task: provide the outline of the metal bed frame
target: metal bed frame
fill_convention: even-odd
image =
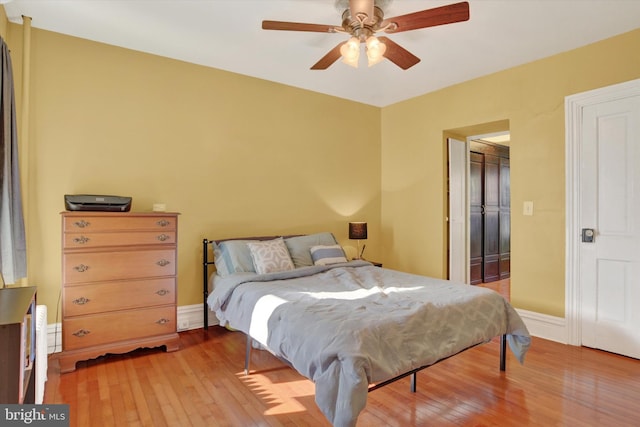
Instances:
[[[385,386],[411,375],[411,381],[410,386],[411,392],[416,392],[417,388],[417,373],[429,367],[433,366],[454,356],[484,343],[480,343],[464,349],[459,352],[438,360],[431,364],[419,367],[382,382],[369,385],[368,392],[371,392]],[[246,342],[245,361],[244,370],[245,375],[249,375],[250,371],[249,366],[252,347],[252,337],[245,333],[247,339]],[[500,371],[506,371],[506,335],[500,335]],[[286,360],[274,355],[276,357],[284,363],[291,366],[289,362]]]
[[[233,238],[215,240],[203,239],[202,253],[203,257],[202,259],[203,269],[203,313],[204,329],[207,330],[209,325],[208,322],[208,315],[209,311],[208,309],[207,300],[209,293],[209,266],[215,265],[212,255],[212,245],[215,243],[219,243],[223,241],[236,240],[270,240],[281,237],[286,238],[300,236],[298,235],[287,235],[285,236],[265,236],[255,237]]]
[[[204,329],[207,330],[209,325],[208,320],[209,309],[207,303],[209,292],[209,266],[214,264],[214,262],[209,255],[209,247],[214,241],[205,238],[203,241],[203,304],[203,315]]]
[[[213,240],[203,239],[203,304],[204,326],[206,331],[208,328],[208,315],[209,309],[207,304],[207,300],[209,293],[209,266],[215,264],[210,255],[212,251],[209,249],[212,244],[227,240],[268,240],[280,237],[294,237],[292,236],[263,236],[259,237],[239,238]],[[411,392],[416,392],[417,388],[417,373],[422,370],[435,365],[454,356],[483,343],[480,343],[462,350],[459,352],[441,359],[429,365],[422,366],[385,381],[370,385],[367,392],[371,392],[411,375]],[[500,335],[499,349],[500,347],[500,371],[506,371],[506,346],[507,344],[506,335]],[[250,335],[246,334],[246,345],[244,371],[245,375],[249,375],[250,371],[249,367],[252,347],[252,339]],[[279,357],[277,358],[290,366],[289,362]]]

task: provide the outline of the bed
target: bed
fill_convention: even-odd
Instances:
[[[355,426],[358,415],[365,406],[368,392],[408,375],[412,376],[412,388],[415,392],[416,372],[470,348],[500,336],[500,370],[506,370],[505,356],[507,343],[521,364],[531,342],[527,328],[517,313],[503,297],[492,290],[378,267],[364,260],[349,261],[331,233],[318,233],[310,235],[203,241],[203,281],[205,326],[209,309],[214,312],[221,326],[241,331],[247,335],[247,355],[244,366],[247,373],[251,344],[256,342],[315,383],[315,400],[322,412],[335,427]],[[214,263],[217,271],[210,275],[208,270]]]

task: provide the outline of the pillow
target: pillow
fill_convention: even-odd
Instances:
[[[227,240],[213,245],[215,267],[216,265],[217,274],[224,277],[234,273],[247,272],[255,272],[255,270],[249,249],[246,243],[253,242],[256,240]]]
[[[285,239],[285,243],[289,251],[292,260],[296,268],[314,265],[310,252],[310,247],[321,245],[334,245],[338,243],[332,233],[327,232],[291,237]]]
[[[328,246],[324,245],[319,245],[311,247],[310,252],[311,257],[315,265],[326,265],[338,263],[347,262],[347,260],[344,251],[340,245],[332,245]]]
[[[267,241],[251,242],[247,243],[256,273],[263,274],[291,270],[295,269],[287,248],[282,237],[276,239]]]

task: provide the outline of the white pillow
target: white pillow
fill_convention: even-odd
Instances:
[[[318,245],[310,248],[311,257],[315,265],[326,265],[338,263],[347,262],[347,260],[344,251],[340,245]]]
[[[250,242],[246,244],[249,248],[255,269],[258,274],[264,274],[289,270],[293,270],[294,266],[283,238],[277,238],[277,239],[266,241]]]

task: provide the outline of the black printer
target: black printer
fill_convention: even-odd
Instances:
[[[109,195],[93,195],[81,194],[77,195],[64,195],[66,211],[95,211],[118,212],[126,212],[130,211],[132,199],[131,197],[125,197]]]

